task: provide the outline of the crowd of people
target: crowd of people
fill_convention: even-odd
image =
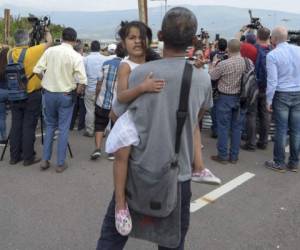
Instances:
[[[273,159],[264,163],[266,167],[279,172],[298,171],[300,144],[300,60],[300,47],[288,43],[288,30],[280,25],[271,31],[263,26],[256,30],[243,26],[233,39],[220,38],[210,43],[207,38],[197,38],[197,20],[194,14],[186,8],[176,7],[166,13],[157,38],[165,44],[160,54],[151,48],[152,38],[151,28],[139,21],[121,22],[118,33],[118,43],[109,45],[107,51],[109,55],[100,54],[101,46],[97,40],[91,42],[90,53],[84,54],[82,44],[73,28],[65,28],[62,33],[62,44],[54,46],[50,30],[46,29],[45,42],[28,48],[30,37],[27,30],[17,30],[14,35],[15,48],[3,47],[0,53],[0,144],[10,144],[10,166],[22,162],[24,166],[29,166],[40,162],[40,170],[45,171],[51,167],[51,161],[53,141],[57,136],[57,160],[55,167],[57,174],[67,170],[66,155],[69,133],[77,125],[77,131],[83,131],[84,136],[95,138],[95,147],[91,143],[90,159],[94,161],[104,156],[103,147],[109,160],[113,160],[114,194],[104,219],[97,249],[123,249],[134,224],[127,187],[133,175],[134,166],[146,166],[158,169],[171,161],[171,169],[177,166],[179,171],[176,176],[181,192],[177,201],[181,206],[179,217],[181,235],[176,248],[167,247],[158,240],[159,249],[184,249],[184,240],[189,226],[189,210],[191,195],[191,181],[220,184],[221,180],[205,167],[201,150],[204,146],[201,142],[202,119],[205,113],[209,112],[212,120],[211,137],[217,139],[216,154],[210,158],[220,164],[238,164],[240,148],[247,151],[266,150],[269,145],[269,128],[272,119],[275,125]],[[10,100],[11,89],[7,80],[6,67],[17,62],[23,65],[27,77],[26,98],[19,100]],[[257,86],[257,94],[251,105],[242,105],[240,98],[243,78],[249,70],[254,70]],[[40,116],[46,128],[42,156],[38,157],[34,149],[36,128]],[[181,91],[187,91],[188,101],[187,110],[181,110]],[[11,129],[5,128],[8,103],[11,111]],[[290,155],[286,163],[285,157],[286,137],[289,137]],[[192,65],[192,72],[187,78],[184,73],[187,68],[186,64]],[[103,139],[106,131],[110,131],[103,146]],[[182,129],[178,128],[182,117],[184,125]],[[191,89],[184,90],[189,82]]]

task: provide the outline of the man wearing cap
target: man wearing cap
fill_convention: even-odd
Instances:
[[[245,35],[245,41],[241,43],[240,52],[242,57],[244,57],[249,58],[255,65],[257,54],[257,50],[255,46],[256,42],[256,36],[253,31],[245,26],[243,27],[242,27],[240,31],[236,36],[237,39],[240,39],[242,35]]]
[[[109,59],[114,59],[112,58],[116,57],[115,53],[117,46],[116,44],[109,44],[107,48],[108,55]]]
[[[94,130],[95,114],[94,116],[95,108],[95,101],[96,87],[98,83],[102,77],[102,73],[101,69],[104,62],[109,59],[109,58],[100,54],[100,42],[96,40],[91,42],[91,53],[84,59],[84,63],[88,81],[87,86],[85,93],[84,101],[86,109],[85,126],[86,130],[83,136],[92,137],[94,134]]]

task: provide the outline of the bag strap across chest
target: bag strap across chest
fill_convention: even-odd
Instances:
[[[176,156],[178,155],[180,148],[181,140],[181,136],[184,124],[186,120],[188,113],[189,93],[190,93],[191,83],[192,77],[193,67],[190,63],[186,62],[185,65],[183,74],[182,78],[180,96],[179,105],[176,116],[177,120],[176,135],[175,148],[175,152]]]
[[[17,63],[23,64],[24,62],[25,57],[27,49],[28,48],[22,48],[20,55],[18,59]],[[9,51],[8,62],[9,64],[13,64],[14,63],[12,55],[12,51],[13,50]]]

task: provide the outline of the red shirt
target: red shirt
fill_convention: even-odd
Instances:
[[[240,52],[243,58],[244,57],[249,58],[255,65],[257,54],[257,50],[255,46],[249,43],[245,42],[241,44]]]

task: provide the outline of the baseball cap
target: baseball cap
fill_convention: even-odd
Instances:
[[[251,32],[247,33],[245,36],[246,40],[246,42],[253,44],[257,43],[256,42],[256,37],[254,33],[249,33]]]
[[[108,52],[113,53],[115,52],[117,46],[115,45],[117,44],[109,44],[108,47]]]

